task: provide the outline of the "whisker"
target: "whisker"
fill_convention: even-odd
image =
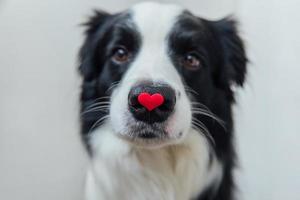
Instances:
[[[210,112],[206,110],[200,109],[193,109],[192,112],[193,114],[197,114],[204,115],[213,119],[218,122],[221,126],[225,126],[225,122],[221,119],[217,117],[217,116]]]
[[[86,107],[85,109],[87,109],[100,105],[110,105],[110,102],[106,101],[107,102],[100,102],[94,103]]]
[[[205,137],[210,141],[213,146],[217,145],[215,143],[215,141],[212,137],[212,136],[206,133],[200,128],[194,125],[193,127],[192,125],[192,128],[199,132],[199,133],[204,135],[204,137]]]
[[[196,102],[192,101],[191,103],[192,105],[196,105],[200,107],[202,107],[208,110],[210,110],[207,106],[199,102]],[[196,106],[196,108],[197,108],[197,107]]]
[[[215,141],[211,135],[209,131],[205,125],[203,123],[196,119],[193,119],[192,124],[194,129],[195,129],[201,133],[209,139],[213,145],[215,145]]]
[[[106,115],[96,121],[89,130],[88,133],[89,136],[92,130],[93,131],[94,128],[98,125],[98,126],[102,125],[105,120],[105,119],[109,118],[109,115]]]
[[[206,124],[204,124],[199,120],[194,118],[193,120],[192,118],[192,122],[197,125],[198,125],[202,128],[207,132],[209,133],[209,131],[205,125]]]
[[[197,114],[206,116],[212,118],[214,120],[224,128],[225,131],[226,129],[225,122],[211,111],[208,107],[201,103],[197,102],[193,102],[191,103],[192,105],[192,113],[197,115]]]
[[[111,90],[119,85],[120,81],[116,81],[112,83],[111,86],[107,89],[105,93],[109,92]]]
[[[184,83],[184,87],[186,91],[192,93],[196,95],[199,95],[199,93],[198,93],[194,90],[185,84]]]
[[[82,115],[88,114],[88,113],[101,111],[106,113],[107,112],[108,112],[109,107],[107,106],[98,106],[100,107],[96,107],[88,110],[83,111],[81,114]]]
[[[99,97],[93,100],[93,102],[100,100],[106,99],[110,99],[110,96],[101,96],[103,97]]]

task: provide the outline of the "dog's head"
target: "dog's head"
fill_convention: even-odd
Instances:
[[[141,3],[122,13],[112,14],[97,11],[87,24],[86,39],[80,53],[80,72],[83,77],[82,108],[83,133],[88,133],[101,126],[102,122],[110,126],[114,134],[137,145],[148,147],[158,147],[169,144],[179,143],[184,139],[191,129],[196,129],[210,137],[205,127],[205,119],[200,117],[207,117],[214,121],[232,121],[228,117],[233,97],[232,85],[242,85],[244,80],[246,59],[242,42],[237,35],[234,21],[227,19],[215,22],[206,20],[198,17],[176,5],[149,3]]]

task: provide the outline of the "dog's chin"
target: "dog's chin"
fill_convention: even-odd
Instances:
[[[154,124],[150,125],[143,123],[138,123],[136,124],[128,127],[127,130],[123,132],[118,134],[118,136],[135,146],[140,148],[155,149],[160,148],[177,143],[180,139],[181,135],[180,133],[176,136],[174,136],[174,134],[166,132],[162,124]]]
[[[146,139],[138,137],[130,136],[126,134],[127,135],[122,134],[118,135],[123,139],[130,143],[132,145],[136,147],[150,149],[156,149],[164,147],[168,145],[171,145],[172,143],[170,139],[163,139],[159,138],[153,139]]]

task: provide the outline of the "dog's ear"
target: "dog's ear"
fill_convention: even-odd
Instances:
[[[213,22],[214,29],[216,30],[217,36],[220,40],[221,50],[222,48],[223,65],[221,70],[219,68],[218,81],[223,84],[230,84],[235,83],[236,85],[243,86],[244,80],[245,80],[246,70],[247,59],[243,42],[239,36],[237,30],[237,25],[236,21],[230,18],[225,18],[215,22]]]
[[[103,11],[101,11],[95,10],[93,15],[91,16],[87,22],[82,24],[83,25],[87,27],[86,31],[85,32],[85,40],[80,50],[79,55],[79,70],[84,79],[89,80],[93,78],[93,75],[95,71],[96,66],[95,65],[95,59],[94,59],[96,51],[97,46],[96,42],[97,38],[98,30],[100,30],[102,26],[104,26],[106,22],[111,15]]]

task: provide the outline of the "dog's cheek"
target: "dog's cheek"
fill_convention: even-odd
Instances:
[[[129,88],[128,84],[121,83],[113,92],[111,97],[110,116],[112,127],[115,133],[122,134],[126,134],[126,129],[127,124],[130,119],[131,115],[129,111],[128,110],[128,96]]]
[[[191,128],[192,114],[191,109],[191,105],[186,95],[181,95],[176,105],[175,110],[173,114],[168,121],[167,128],[167,130],[170,135],[171,136],[176,139],[181,139],[185,137],[188,133]]]
[[[121,133],[124,128],[125,124],[123,121],[123,112],[124,112],[122,108],[124,107],[122,100],[119,97],[119,95],[117,95],[114,93],[111,98],[110,113],[109,112],[112,128],[115,133]]]

